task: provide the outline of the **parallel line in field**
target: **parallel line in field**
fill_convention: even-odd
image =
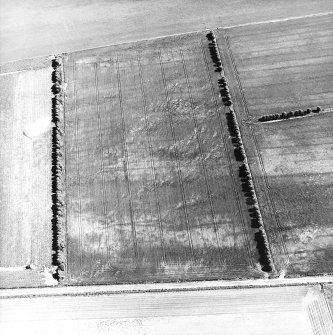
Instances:
[[[293,267],[290,261],[289,253],[288,252],[284,239],[282,235],[282,226],[279,219],[271,193],[266,171],[264,166],[263,159],[260,152],[258,142],[254,132],[253,127],[249,124],[249,129],[255,145],[260,165],[263,172],[263,177],[267,192],[265,192],[267,195],[272,208],[273,209],[274,217],[278,227],[280,240],[281,240],[283,249],[285,254],[287,258],[288,265],[293,269]],[[232,50],[231,51],[228,35],[222,33],[222,38],[224,38],[226,42],[227,50],[229,54],[232,64],[232,69],[235,75],[237,83],[241,96],[242,101],[246,115],[248,120],[250,115],[249,113],[248,106],[244,94],[238,73],[234,60]]]
[[[63,101],[63,138],[64,144],[63,142],[64,154],[63,174],[65,193],[66,198],[67,196],[67,176],[68,170],[67,166],[68,156],[68,152],[66,140],[67,127],[66,122],[66,98],[64,98]],[[69,223],[68,216],[68,204],[69,200],[64,202],[65,214],[65,223],[64,228],[66,232],[65,233],[65,256],[66,254],[65,269],[64,269],[68,278],[68,264],[69,260],[68,235],[68,227]],[[63,64],[62,69],[63,82],[66,83],[66,78],[65,67]]]
[[[306,59],[311,60],[311,61],[306,62],[305,59],[299,59],[300,63],[295,60],[290,60],[282,62],[278,62],[281,64],[274,63],[276,62],[266,65],[268,66],[259,65],[250,67],[247,65],[240,65],[239,67],[243,73],[247,74],[246,73],[260,70],[261,71],[263,72],[268,71],[272,71],[276,70],[280,71],[282,69],[290,69],[299,68],[299,67],[303,68],[310,65],[314,66],[318,66],[318,65],[322,66],[327,64],[330,65],[332,64],[333,56],[331,55],[326,55],[322,56],[317,56],[310,58],[310,57]]]
[[[167,107],[168,111],[167,110],[172,136],[174,149],[176,160],[177,167],[177,171],[181,192],[182,201],[184,206],[183,205],[184,210],[187,232],[191,254],[192,262],[196,261],[195,260],[193,247],[193,243],[191,233],[191,227],[189,221],[188,211],[186,202],[184,186],[179,157],[179,155],[176,143],[176,137],[172,117],[170,110],[170,99],[167,87],[165,76],[164,68],[161,55],[161,51],[159,48],[158,53],[163,85],[166,98]]]
[[[280,103],[281,102],[292,102],[296,99],[292,98],[286,98],[288,97],[285,98],[280,100],[274,99],[276,101],[272,102],[268,102],[270,101],[265,102],[263,101],[260,103],[256,103],[255,100],[257,98],[249,98],[250,101],[260,106],[275,105]],[[306,98],[306,101],[316,101],[321,94],[331,94],[332,96],[332,97],[324,98],[326,97],[321,98],[320,101],[325,100],[327,100],[332,101],[333,93],[332,91],[326,91],[328,92],[324,92],[317,94],[309,95],[309,97]],[[263,97],[264,98],[258,98],[257,101],[259,101],[267,98]],[[274,100],[272,98],[268,98],[270,100]],[[314,96],[313,99],[311,96]]]
[[[78,125],[78,119],[77,96],[77,87],[76,89],[77,81],[77,74],[76,63],[73,59],[73,85],[75,118],[74,119],[75,129],[74,133],[75,141],[76,163],[76,178],[77,182],[78,202],[78,221],[79,237],[80,241],[79,242],[80,264],[80,270],[82,273],[83,265],[83,237],[81,211],[82,207],[81,202],[81,189],[80,170],[80,166],[79,161],[80,157],[78,141],[78,132],[79,134]]]
[[[163,262],[166,263],[166,257],[164,237],[162,220],[161,218],[160,203],[157,190],[156,174],[156,170],[155,165],[153,154],[153,149],[151,141],[151,137],[149,127],[149,121],[148,110],[147,106],[146,95],[143,83],[142,68],[141,60],[139,54],[137,55],[138,69],[139,67],[140,86],[142,99],[145,122],[145,125],[148,143],[150,161],[150,165],[153,178],[154,188],[154,194],[156,203],[158,220],[159,230],[160,236],[163,255]]]
[[[281,47],[268,48],[268,47],[258,49],[252,49],[250,52],[247,48],[243,51],[239,50],[238,49],[236,59],[239,59],[243,61],[250,61],[256,59],[284,56],[289,55],[298,58],[299,55],[303,55],[304,53],[309,54],[309,46],[312,46],[314,48],[318,48],[319,44],[321,47],[319,52],[327,51],[332,51],[333,47],[329,45],[330,46],[322,47],[317,41],[312,43],[310,42],[304,42],[304,44],[298,43],[298,50],[296,53],[294,50],[295,46],[285,47],[282,50]],[[305,50],[301,50],[303,46]],[[235,43],[233,43],[234,48]]]
[[[316,320],[314,316],[314,308],[313,304],[309,304],[306,308],[308,316],[309,317],[312,328],[313,331],[315,335],[320,335],[320,331],[319,333],[317,322],[315,322]]]
[[[245,108],[243,109],[245,110],[247,119],[249,119],[250,114],[249,113],[247,104],[244,93],[241,83],[237,67],[236,67],[232,51],[231,50],[228,36],[223,34],[222,33],[222,38],[224,38],[226,42],[228,52],[230,56],[231,61],[233,70],[236,78],[237,84],[241,94],[242,102]]]
[[[199,148],[204,175],[206,187],[207,194],[208,196],[210,209],[213,220],[215,236],[216,236],[216,240],[219,252],[219,258],[220,264],[223,264],[223,257],[221,247],[221,243],[218,232],[218,226],[215,212],[212,199],[212,196],[209,184],[208,179],[207,169],[205,164],[203,151],[201,138],[197,121],[194,110],[194,105],[193,98],[191,90],[187,71],[183,53],[183,52],[180,46],[180,52],[182,61],[182,65],[186,81],[187,88],[191,106],[192,116],[194,124],[194,127]]]
[[[247,92],[252,92],[250,91],[254,88],[256,89],[261,87],[264,88],[278,85],[291,84],[298,83],[302,83],[304,79],[304,76],[301,81],[298,77],[296,80],[290,79],[292,80],[278,81],[274,80],[274,83],[269,83],[256,85],[255,83],[248,83],[249,79],[242,80],[248,82],[247,84],[251,87],[246,89]],[[310,76],[306,77],[306,80],[312,81],[317,81],[317,82],[323,79],[327,79],[329,77],[333,77],[333,73],[329,74],[327,74],[327,69],[322,75]]]
[[[97,63],[94,64],[95,80],[95,92],[96,104],[96,108],[98,123],[99,146],[100,156],[100,166],[102,173],[100,173],[102,182],[102,189],[101,187],[102,195],[103,206],[104,224],[104,228],[106,240],[107,248],[107,258],[109,259],[111,258],[110,249],[110,244],[109,231],[107,217],[108,213],[106,199],[105,178],[105,174],[103,173],[104,169],[103,149],[102,140],[101,120],[100,109],[99,87],[98,74],[98,68]]]
[[[126,130],[124,114],[124,108],[123,103],[121,83],[119,65],[119,59],[117,54],[116,56],[116,65],[117,75],[118,95],[120,106],[121,117],[122,131],[123,146],[124,156],[124,171],[125,179],[127,182],[127,189],[129,197],[129,203],[130,217],[132,230],[132,234],[134,253],[135,258],[138,256],[137,243],[136,232],[136,228],[134,219],[132,194],[130,177],[129,174],[129,166],[128,151],[126,134]]]
[[[264,36],[263,32],[259,33],[256,30],[256,38],[252,37],[248,39],[243,38],[243,36],[235,35],[237,36],[228,35],[233,39],[237,39],[234,45],[234,48],[241,53],[245,53],[246,47],[249,46],[249,50],[255,50],[256,46],[261,47],[273,44],[275,46],[267,50],[271,50],[278,49],[280,45],[296,42],[297,45],[308,45],[318,44],[318,39],[328,38],[331,39],[332,37],[333,27],[328,29],[324,29],[318,30],[318,27],[315,27],[315,31],[311,30],[289,33],[285,34],[280,31],[277,33],[268,32],[269,35]],[[310,42],[305,44],[303,41],[306,39]]]
[[[226,134],[220,114],[218,108],[218,103],[215,95],[213,81],[209,70],[209,66],[204,46],[202,40],[200,40],[200,43],[207,76],[209,79],[211,95],[214,102],[217,117],[218,117],[220,131],[220,135],[223,145],[224,150],[228,161],[228,167],[229,173],[231,177],[233,190],[234,192],[234,197],[236,201],[237,206],[243,232],[243,236],[246,246],[248,254],[248,259],[251,266],[254,267],[253,261],[251,256],[251,249],[248,237],[247,230],[247,226],[245,222],[244,213],[243,213],[239,195],[236,185],[235,176],[232,167],[233,166],[231,156],[230,158],[230,153],[228,149],[227,144],[224,138],[224,134]]]

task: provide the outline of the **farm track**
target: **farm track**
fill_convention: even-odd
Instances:
[[[166,97],[169,120],[172,136],[175,154],[177,167],[177,171],[181,193],[182,201],[184,205],[184,209],[185,219],[188,237],[192,258],[192,262],[194,262],[194,258],[193,247],[192,237],[189,220],[187,207],[183,182],[183,179],[179,160],[179,156],[176,139],[174,127],[170,110],[170,100],[167,88],[164,69],[161,57],[161,52],[159,49],[159,59],[161,72],[162,76],[164,91]]]
[[[77,62],[73,61],[73,77],[74,107],[75,114],[74,125],[75,123],[74,136],[75,140],[74,140],[76,151],[75,149],[76,155],[76,176],[78,197],[78,226],[80,239],[79,248],[79,252],[80,268],[83,269],[83,234],[81,218],[82,209],[81,200],[81,189],[80,166],[80,154],[78,142],[78,120],[77,97],[77,93],[76,86],[77,78],[76,63]],[[68,269],[68,262],[67,267]]]
[[[166,255],[164,238],[162,221],[161,217],[161,213],[160,202],[158,196],[157,188],[156,171],[153,153],[153,149],[149,127],[149,120],[147,104],[146,100],[146,96],[143,84],[142,69],[141,61],[139,55],[137,55],[137,59],[139,71],[140,83],[140,87],[142,99],[144,114],[147,137],[149,149],[149,154],[151,170],[154,184],[154,195],[156,203],[158,221],[161,243],[163,254],[163,262],[166,263]]]
[[[233,71],[234,77],[236,80],[237,88],[239,89],[241,100],[240,100],[244,107],[245,121],[248,120],[250,115],[248,109],[247,103],[245,99],[244,94],[238,72],[235,64],[230,46],[230,44],[228,40],[228,36],[225,36],[225,32],[219,31],[218,37],[219,35],[218,41],[222,42],[219,50],[222,51],[223,58],[227,64],[225,68]],[[248,124],[248,128],[250,131],[251,136],[254,141],[255,146],[261,169],[263,172],[263,178],[265,185],[265,193],[268,198],[270,206],[272,207],[275,217],[271,216],[276,223],[279,232],[278,234],[281,245],[283,249],[284,254],[287,258],[287,263],[292,269],[292,265],[290,263],[288,252],[284,241],[282,235],[282,227],[279,220],[272,198],[270,191],[270,187],[268,181],[264,167],[262,158],[260,154],[259,147],[255,135],[253,128]],[[236,102],[236,106],[238,102],[237,94],[233,101]],[[233,79],[230,72],[226,75],[231,79]],[[240,114],[242,109],[236,107],[236,109]],[[278,271],[279,269],[275,260],[274,262]],[[274,261],[274,253],[270,252]],[[265,228],[269,229],[266,222]],[[270,242],[269,247],[271,248],[272,244]],[[236,85],[232,87],[236,90]],[[268,239],[271,239],[268,234]],[[227,63],[230,62],[230,65]]]
[[[125,155],[125,164],[124,168],[125,172],[125,180],[127,185],[127,189],[129,198],[129,206],[130,218],[132,229],[132,234],[134,253],[134,257],[137,257],[138,253],[135,222],[133,215],[133,209],[131,184],[129,172],[129,165],[128,152],[126,136],[126,131],[124,115],[124,111],[122,93],[120,76],[119,67],[119,60],[117,54],[116,59],[117,78],[118,90],[118,94],[120,106],[121,118],[122,131],[123,151]]]
[[[96,100],[96,108],[98,124],[98,130],[99,146],[100,158],[99,156],[100,163],[100,167],[101,171],[104,171],[103,149],[102,138],[101,118],[100,111],[99,90],[98,77],[98,72],[97,74],[98,66],[96,62],[94,65],[95,78]],[[110,242],[108,225],[107,218],[108,209],[107,208],[107,199],[105,185],[105,177],[104,173],[101,173],[102,193],[103,212],[104,220],[104,228],[106,240],[107,248],[107,258],[110,259],[110,250],[109,246]]]

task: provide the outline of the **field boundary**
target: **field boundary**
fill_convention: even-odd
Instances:
[[[226,116],[228,121],[228,129],[233,142],[235,158],[239,163],[239,175],[241,179],[244,192],[247,199],[246,204],[253,209],[255,221],[256,225],[251,225],[251,227],[257,230],[254,234],[257,248],[259,255],[259,261],[262,271],[270,273],[276,271],[265,229],[255,189],[244,146],[241,133],[239,127],[236,113],[234,111],[233,105],[224,71],[223,63],[220,54],[216,38],[213,31],[210,31],[206,36],[210,42],[209,47],[214,66],[216,67],[215,72],[220,73],[219,86],[221,89],[220,93],[223,104],[229,108],[229,112]]]
[[[293,267],[290,261],[289,254],[282,235],[282,227],[279,220],[276,210],[274,202],[273,202],[270,190],[270,186],[268,181],[266,172],[264,166],[262,157],[259,150],[259,146],[255,134],[254,130],[249,123],[248,128],[251,136],[253,140],[259,162],[260,168],[262,172],[266,191],[265,194],[268,200],[268,202],[273,211],[274,215],[274,220],[278,229],[278,236],[279,236],[284,254],[287,260],[282,271],[289,267],[290,267],[293,272]],[[230,69],[234,76],[241,99],[241,103],[243,106],[244,111],[243,113],[246,119],[245,122],[249,120],[250,115],[245,97],[239,77],[237,68],[235,64],[232,52],[230,46],[229,38],[227,34],[225,28],[220,30],[221,39],[224,43],[226,48],[225,51],[230,60],[231,65]]]
[[[331,12],[323,12],[311,14],[300,16],[289,17],[281,19],[269,20],[263,21],[251,22],[243,24],[236,25],[230,26],[223,26],[217,28],[219,29],[230,29],[240,27],[244,27],[248,26],[266,24],[273,23],[286,22],[294,20],[298,20],[308,18],[317,17],[328,16],[333,14],[332,10]]]
[[[25,298],[29,297],[33,298],[42,297],[67,296],[87,296],[102,295],[125,294],[140,293],[161,292],[177,292],[231,289],[263,288],[268,287],[306,286],[333,284],[333,276],[312,276],[314,277],[291,278],[262,279],[250,280],[243,280],[225,281],[221,280],[207,281],[194,281],[190,282],[141,284],[98,285],[66,286],[27,288],[5,289],[0,290],[0,299]]]
[[[243,232],[244,240],[246,244],[248,254],[248,258],[250,265],[254,268],[253,260],[251,256],[251,249],[246,228],[246,224],[243,211],[242,210],[242,206],[240,202],[240,196],[237,191],[236,182],[236,178],[234,172],[232,168],[232,162],[225,138],[223,134],[227,134],[227,130],[226,132],[222,121],[221,116],[218,110],[218,102],[216,96],[214,92],[213,81],[212,77],[209,71],[209,65],[207,59],[207,57],[204,46],[201,39],[200,43],[206,70],[207,75],[209,79],[211,94],[212,98],[213,98],[216,111],[218,119],[220,126],[221,135],[220,136],[223,143],[223,147],[228,161],[228,169],[231,177],[233,190],[234,194],[234,198],[239,212],[239,216]]]
[[[52,214],[52,228],[53,234],[52,245],[52,249],[54,253],[52,257],[52,262],[56,269],[53,277],[58,280],[62,279],[66,261],[65,251],[66,247],[66,229],[65,202],[64,169],[65,169],[63,148],[64,148],[63,138],[64,136],[64,107],[63,84],[63,73],[62,58],[56,55],[52,61],[52,66],[53,70],[52,75],[52,80],[53,84],[51,88],[53,94],[52,101],[52,121],[54,125],[52,129]]]
[[[317,116],[323,114],[328,113],[333,111],[333,108],[330,108],[322,110],[318,106],[317,109],[308,109],[305,111],[300,110],[293,112],[287,112],[265,115],[259,118],[257,123],[267,123],[283,121],[295,119],[300,119],[300,118]]]

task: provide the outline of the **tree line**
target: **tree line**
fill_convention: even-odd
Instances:
[[[229,112],[226,113],[228,129],[233,143],[235,159],[242,163],[239,167],[239,176],[241,183],[243,192],[246,198],[246,202],[250,207],[249,211],[251,219],[251,227],[255,229],[254,237],[256,242],[256,246],[259,254],[259,262],[263,271],[270,272],[273,270],[272,265],[273,263],[270,255],[268,242],[260,210],[250,169],[248,164],[239,126],[236,115],[234,111],[231,97],[227,81],[222,67],[222,63],[214,34],[212,31],[206,35],[209,41],[209,50],[215,67],[215,71],[220,73],[221,78],[218,80],[222,101],[224,105],[229,107]]]
[[[298,110],[294,111],[284,112],[280,114],[276,113],[276,114],[265,115],[259,118],[258,121],[263,122],[265,122],[277,120],[283,120],[297,117],[301,117],[306,116],[312,113],[317,113],[321,112],[321,107],[317,106],[316,108],[312,109],[309,108],[305,110]]]
[[[51,76],[52,82],[53,84],[51,88],[53,95],[51,102],[52,104],[52,120],[54,124],[52,131],[52,225],[53,235],[52,248],[54,252],[52,262],[57,268],[57,269],[54,275],[55,279],[60,280],[65,269],[65,243],[66,239],[65,222],[65,185],[63,184],[64,178],[64,159],[63,154],[64,118],[63,114],[64,110],[63,77],[62,64],[62,59],[60,56],[56,56],[52,61],[52,66],[53,70]]]

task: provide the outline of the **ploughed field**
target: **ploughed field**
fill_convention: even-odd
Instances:
[[[51,204],[51,93],[50,89],[51,75],[51,65],[47,59],[39,59],[31,62],[14,63],[1,67],[0,80],[1,97],[0,102],[0,121],[1,125],[0,138],[2,144],[0,150],[0,261],[0,287],[46,285],[46,276],[53,277],[50,273],[52,253]],[[30,269],[25,269],[26,265]]]
[[[79,52],[67,55],[64,62],[65,80],[67,84],[65,116],[65,140],[67,207],[67,278],[71,283],[104,282],[108,283],[257,277],[262,276],[248,210],[238,178],[239,163],[235,160],[227,126],[226,111],[219,98],[217,82],[219,78],[211,60],[205,32],[151,41]]]
[[[333,234],[333,144],[332,140],[333,118],[332,110],[333,100],[332,82],[333,78],[333,25],[332,16],[267,24],[223,30],[217,30],[218,42],[230,89],[244,141],[246,152],[252,172],[274,262],[277,270],[285,270],[289,276],[329,273],[333,272],[332,250]],[[321,112],[274,122],[257,122],[264,115],[314,108],[321,105]]]

